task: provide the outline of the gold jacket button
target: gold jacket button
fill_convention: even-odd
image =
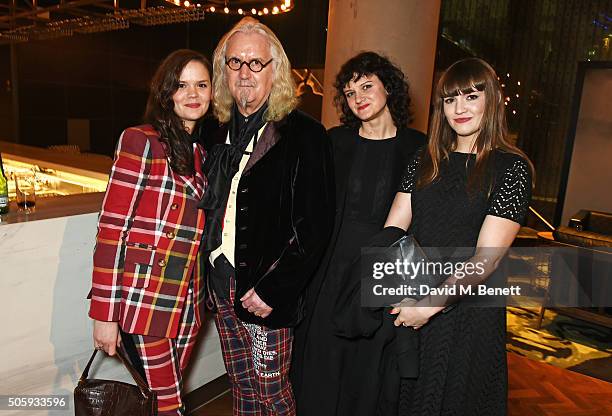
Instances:
[[[163,259],[162,259],[158,261],[158,265],[161,267],[167,266],[166,265],[166,261]]]
[[[177,203],[173,203],[171,206],[171,209],[174,210],[178,209],[178,205]]]
[[[166,233],[166,237],[170,239],[174,239],[175,237],[175,233],[171,232],[167,232],[169,233]]]

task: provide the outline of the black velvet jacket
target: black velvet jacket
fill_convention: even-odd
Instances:
[[[300,321],[303,315],[302,294],[318,267],[332,230],[335,206],[334,201],[334,176],[331,147],[331,143],[322,125],[302,112],[295,110],[279,122],[269,122],[258,140],[239,182],[236,204],[235,274],[236,278],[235,311],[241,320],[274,328],[293,327]],[[264,302],[274,309],[265,320],[256,316],[243,308],[239,300],[252,286]],[[205,148],[209,149],[213,144],[226,142],[227,126],[222,126],[215,134],[205,140]]]

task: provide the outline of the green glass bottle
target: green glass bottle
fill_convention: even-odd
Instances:
[[[2,158],[0,153],[0,215],[7,214],[9,213],[9,205],[8,186],[8,182],[6,177],[4,173],[2,159]]]

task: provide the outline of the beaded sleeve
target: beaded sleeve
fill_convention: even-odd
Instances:
[[[525,160],[517,157],[505,170],[500,180],[494,188],[490,198],[486,214],[509,219],[522,225],[528,209],[531,197],[531,175],[529,167]]]

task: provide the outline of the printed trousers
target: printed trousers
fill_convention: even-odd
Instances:
[[[182,388],[182,375],[188,363],[199,331],[199,327],[196,322],[193,300],[193,280],[190,285],[181,317],[179,331],[176,338],[165,338],[143,335],[122,333],[122,346],[137,369],[145,375],[148,386],[157,393],[158,416],[180,416],[185,415],[185,408],[181,398]]]
[[[233,308],[234,290],[233,277],[230,286],[230,299],[221,299],[215,296],[218,311],[215,317],[216,325],[219,333],[225,366],[232,385],[233,401],[233,415],[238,416],[296,416],[294,397],[289,379],[289,372],[293,334],[291,328],[271,329],[259,325],[242,322],[236,315]]]

